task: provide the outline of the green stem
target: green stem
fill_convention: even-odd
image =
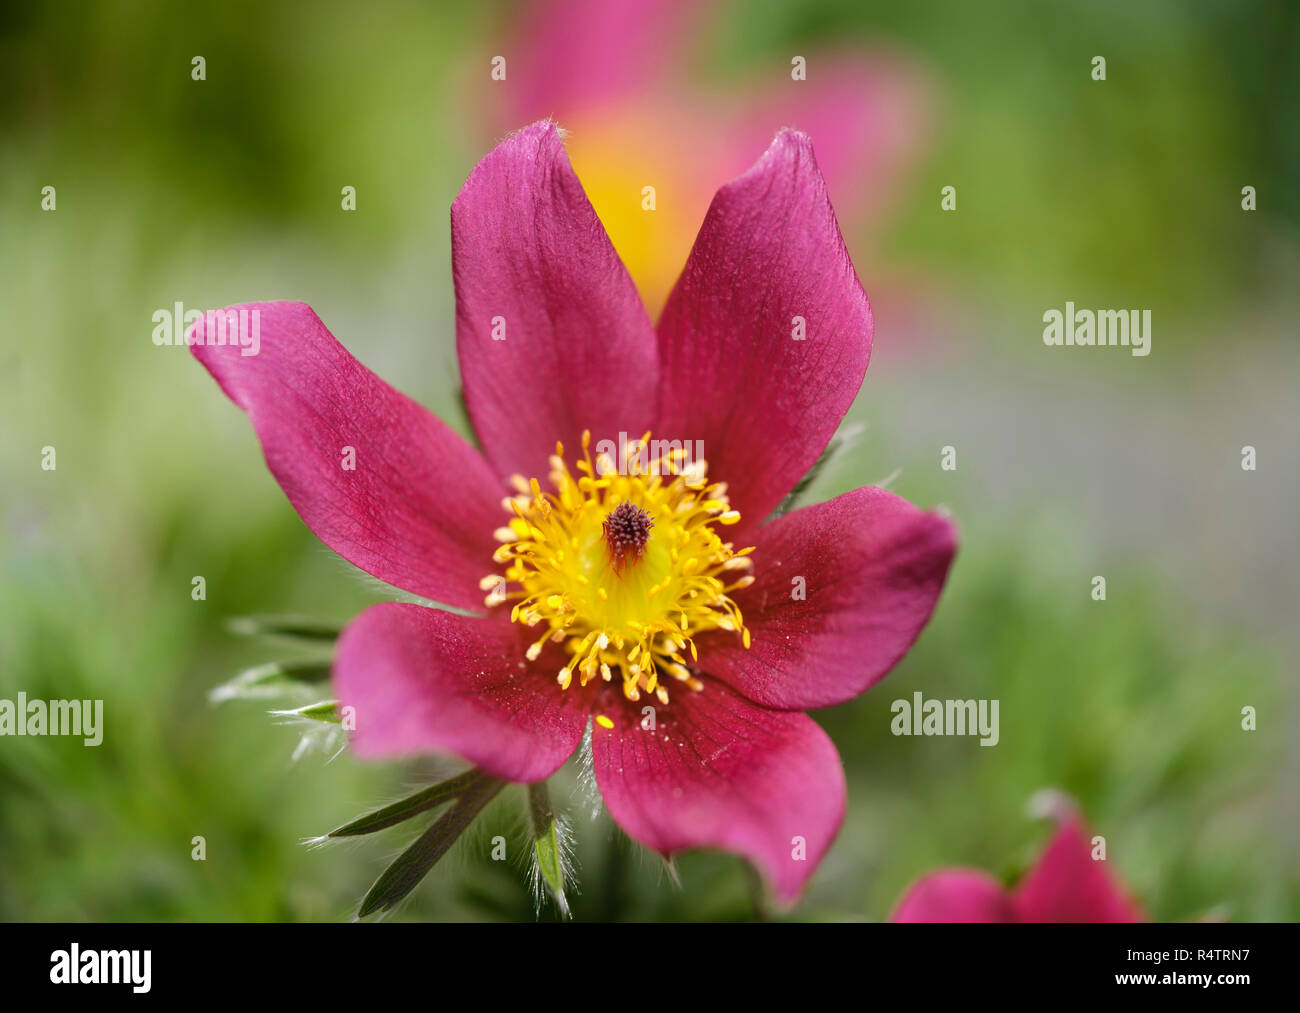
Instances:
[[[549,792],[545,781],[528,785],[529,806],[535,859],[540,876],[563,916],[568,916],[569,910],[564,890],[563,858],[560,851],[555,815],[549,799]]]

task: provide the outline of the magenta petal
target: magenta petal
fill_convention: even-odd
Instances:
[[[785,129],[753,168],[717,192],[681,277],[669,298],[658,327],[663,382],[657,437],[702,441],[711,479],[727,482],[730,499],[746,527],[760,523],[815,462],[855,397],[868,364],[873,322],[868,301],[846,252],[808,136]]]
[[[721,684],[711,680],[698,694],[680,686],[673,689],[670,705],[656,707],[654,730],[642,728],[642,708],[607,694],[605,713],[614,723],[612,730],[593,723],[594,772],[605,803],[615,821],[634,839],[665,856],[690,848],[714,848],[739,854],[755,864],[780,900],[793,901],[832,842],[843,819],[846,795],[844,774],[836,749],[824,731],[806,715],[758,708]]]
[[[652,92],[661,80],[673,77],[693,35],[691,22],[700,16],[701,0],[536,0],[513,12],[517,55],[510,59],[506,100],[520,123],[541,114],[562,116],[604,104],[610,105]]]
[[[758,91],[733,143],[763,144],[776,122],[793,127],[815,139],[818,161],[841,221],[848,222],[864,210],[873,210],[887,205],[896,192],[900,176],[911,163],[926,134],[930,102],[926,77],[909,59],[886,50],[865,50],[858,45],[844,50],[809,53],[809,77],[793,89],[788,82],[774,81]]]
[[[979,870],[952,869],[936,872],[926,876],[907,890],[889,920],[893,922],[998,923],[1015,921],[1011,904],[1002,886],[991,876]]]
[[[734,634],[712,633],[699,639],[700,666],[756,702],[783,709],[805,709],[829,706],[854,698],[887,674],[912,645],[931,615],[944,584],[956,547],[956,532],[950,521],[938,513],[926,512],[885,490],[868,486],[787,514],[752,533],[755,584],[734,595],[751,635],[751,649],[745,650]]]
[[[453,270],[457,303],[457,345],[467,407],[487,457],[502,475],[545,476],[557,440],[571,453],[587,428],[597,443],[626,431],[633,440],[644,431],[653,413],[658,368],[653,331],[634,284],[617,255],[571,167],[555,124],[542,121],[512,135],[491,151],[469,176],[451,210]]]
[[[255,355],[236,344],[192,343],[192,350],[232,400],[249,414],[270,470],[305,523],[325,544],[361,569],[397,587],[446,604],[469,609],[483,606],[478,581],[492,569],[493,531],[502,517],[501,500],[504,490],[482,457],[433,414],[380,379],[345,351],[307,304],[275,301],[211,311],[205,321],[218,314],[248,311],[249,329],[257,312],[259,338]],[[201,320],[190,334],[209,330]]]
[[[1106,870],[1106,861],[1093,861],[1091,843],[1077,819],[1069,819],[1059,829],[1039,861],[1016,888],[1012,897],[1017,919],[1026,922],[1134,922],[1144,920],[1140,910],[1125,896]]]
[[[367,609],[345,629],[339,641],[333,667],[333,682],[341,704],[355,708],[355,730],[350,741],[359,755],[368,758],[400,757],[432,752],[454,753],[496,777],[519,782],[541,781],[559,768],[578,746],[590,711],[587,694],[563,690],[538,667],[523,661],[527,642],[520,628],[498,618],[471,618],[413,604],[383,603]]]

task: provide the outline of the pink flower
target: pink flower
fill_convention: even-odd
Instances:
[[[1005,889],[995,878],[980,870],[960,869],[942,870],[924,877],[907,890],[890,919],[896,922],[1134,922],[1144,920],[1140,910],[1111,879],[1103,861],[1093,860],[1090,841],[1077,817],[1065,818],[1038,862],[1014,889]]]
[[[670,290],[716,188],[747,168],[755,152],[782,126],[796,127],[817,139],[819,162],[841,221],[856,239],[862,226],[879,220],[920,149],[928,129],[929,83],[922,70],[903,54],[858,40],[832,48],[793,48],[744,73],[721,75],[704,43],[738,28],[735,15],[706,0],[539,0],[512,12],[509,39],[500,46],[509,66],[505,80],[491,85],[499,112],[489,120],[501,130],[542,117],[553,117],[568,128],[567,148],[585,188],[653,316]],[[655,187],[655,211],[644,209],[645,186]],[[792,62],[797,55],[805,62],[799,72]]]
[[[863,488],[763,523],[818,458],[860,388],[871,345],[871,310],[844,249],[808,137],[783,131],[753,168],[719,191],[656,330],[571,168],[556,126],[541,121],[502,141],[472,172],[451,211],[458,352],[467,406],[483,452],[355,361],[303,303],[259,304],[260,353],[245,357],[237,345],[195,344],[193,351],[254,424],[271,471],[306,524],[339,555],[394,586],[473,615],[410,604],[375,604],[344,629],[332,674],[340,703],[355,708],[354,749],[368,759],[451,752],[503,780],[534,783],[555,772],[577,748],[591,717],[593,771],[609,812],[632,837],[664,855],[695,847],[723,848],[752,860],[782,899],[793,899],[830,845],[843,819],[846,783],[834,745],[804,710],[849,701],[883,677],[913,643],[935,606],[956,546],[951,524],[881,489]],[[631,441],[625,474],[613,469],[620,432]],[[638,463],[639,437],[649,430],[650,449]]]

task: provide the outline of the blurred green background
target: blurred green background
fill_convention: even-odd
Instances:
[[[945,504],[962,527],[962,548],[938,611],[915,649],[886,681],[855,702],[818,715],[844,756],[851,802],[843,832],[794,913],[767,912],[739,859],[708,853],[678,859],[679,884],[592,808],[569,767],[551,785],[576,832],[579,918],[881,920],[912,879],[940,865],[977,865],[1013,879],[1037,854],[1049,831],[1025,812],[1031,794],[1049,786],[1070,793],[1108,844],[1112,869],[1155,919],[1295,920],[1300,913],[1296,658],[1297,322],[1300,318],[1300,14],[1292,2],[878,3],[722,3],[700,22],[683,93],[759,73],[788,78],[790,54],[832,45],[892,52],[928,83],[924,144],[869,225],[844,227],[878,320],[873,365],[849,421],[865,428],[811,490],[815,500],[898,473],[890,488],[920,505]],[[263,299],[304,299],[359,359],[458,426],[447,208],[468,172],[504,129],[486,69],[490,55],[511,50],[512,5],[147,2],[6,4],[0,14],[0,693],[105,700],[105,742],[94,750],[65,738],[0,738],[0,919],[341,920],[417,827],[314,851],[300,843],[433,778],[445,765],[367,765],[316,751],[291,762],[299,731],[275,724],[257,703],[208,704],[210,687],[286,650],[231,635],[227,619],[256,612],[301,612],[342,622],[383,595],[312,537],[268,475],[249,425],[184,349],[154,346],[152,313],[179,300],[195,309]],[[522,791],[510,788],[395,916],[410,919],[534,919],[524,861],[490,862],[485,839],[506,834],[513,857],[525,851]],[[1152,309],[1153,352],[1044,348],[1042,313],[1065,304]],[[1002,740],[892,737],[890,703],[919,689],[928,697],[1000,699]],[[958,187],[958,212],[938,210],[943,185]],[[340,211],[340,186],[357,187],[358,211]],[[1108,601],[1089,598],[1093,574],[1108,577]],[[1093,55],[1108,57],[1107,81],[1089,79]],[[1244,444],[1258,448],[1258,471],[1240,469]],[[939,469],[942,446],[957,448],[957,471]],[[57,211],[41,210],[41,187],[57,187]],[[1240,730],[1245,705],[1258,709],[1258,731]],[[190,80],[193,55],[206,57],[207,80]],[[1258,190],[1258,211],[1241,210],[1244,185]],[[191,600],[192,576],[207,578],[207,600]],[[57,447],[57,471],[40,469],[44,446]],[[207,861],[191,860],[193,836],[206,838]]]

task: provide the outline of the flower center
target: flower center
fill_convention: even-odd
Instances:
[[[736,523],[741,517],[727,501],[725,483],[708,483],[706,462],[689,459],[689,450],[675,442],[649,457],[646,450],[665,446],[663,440],[651,445],[648,433],[626,449],[627,474],[618,474],[609,455],[590,456],[590,432],[584,432],[576,479],[564,460],[561,444],[550,460],[552,492],[543,493],[537,479],[511,478],[517,494],[502,501],[512,520],[494,533],[501,543],[493,558],[506,572],[486,576],[481,583],[489,608],[513,599],[511,620],[540,630],[526,654],[535,661],[547,639],[563,644],[570,657],[556,679],[567,690],[576,671],[582,686],[598,675],[609,682],[618,674],[625,697],[636,702],[644,691],[668,704],[667,677],[698,691],[702,686],[690,665],[698,658],[693,637],[715,628],[737,633],[747,649],[751,638],[731,593],[752,583],[751,547],[737,551],[713,529]]]

